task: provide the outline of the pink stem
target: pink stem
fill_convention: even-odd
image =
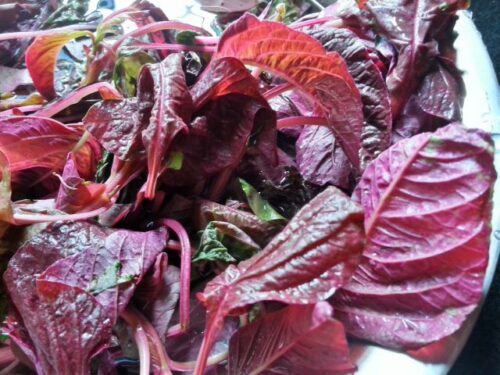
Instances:
[[[0,348],[0,365],[3,366],[16,360],[16,358],[13,353],[10,347],[9,346],[5,346]]]
[[[170,368],[175,371],[187,372],[195,370],[196,362],[197,361],[178,362],[170,359]],[[228,358],[228,353],[226,350],[225,352],[219,353],[212,356],[207,359],[207,367],[210,366],[216,365]]]
[[[81,213],[71,214],[50,215],[50,214],[45,215],[43,214],[27,214],[16,212],[13,214],[13,218],[16,225],[25,225],[29,224],[49,222],[62,221],[73,221],[82,220],[94,217],[99,215],[110,208],[109,204],[105,206],[91,211]]]
[[[183,333],[184,333],[180,324],[176,324],[168,328],[167,333],[167,337],[177,336]]]
[[[217,45],[219,41],[219,39],[218,37],[210,36],[198,36],[194,38],[194,43],[200,45],[207,45],[205,46],[212,45]]]
[[[216,51],[214,46],[190,46],[182,44],[176,44],[164,43],[166,44],[158,43],[146,43],[140,44],[134,44],[126,46],[133,49],[137,48],[144,49],[160,50],[183,51],[192,51],[213,53]]]
[[[187,24],[182,22],[174,21],[162,21],[146,25],[128,33],[124,35],[112,46],[111,50],[115,53],[118,49],[123,43],[126,39],[130,38],[139,37],[151,33],[164,30],[183,30],[196,32],[201,34],[210,35],[208,32],[201,28]]]
[[[61,100],[57,101],[35,113],[35,115],[45,117],[51,117],[72,105],[80,102],[83,98],[96,92],[99,92],[104,99],[122,99],[123,97],[116,89],[106,82],[98,82],[100,83],[95,83],[77,90]]]
[[[82,24],[78,25],[74,25],[46,30],[19,32],[4,33],[0,34],[0,41],[7,40],[15,39],[32,38],[36,37],[56,34],[61,33],[66,33],[70,31],[88,30],[95,27],[91,25]]]
[[[132,328],[133,332],[134,339],[138,348],[140,364],[140,375],[149,375],[151,366],[150,364],[151,356],[150,354],[148,338],[145,331],[136,318],[133,313],[130,312],[130,308],[127,308],[120,316],[124,319],[127,324]]]
[[[128,8],[122,8],[112,12],[102,20],[101,25],[102,25],[113,19],[121,14],[132,12],[135,12]]]
[[[326,118],[320,117],[296,116],[294,117],[290,117],[284,118],[277,120],[277,129],[281,129],[299,126],[308,125],[329,126],[330,124]]]
[[[328,23],[329,26],[336,27],[340,27],[344,26],[344,25],[343,21],[334,17],[330,16],[326,16],[326,17],[317,18],[300,22],[293,24],[290,25],[291,28],[296,29],[300,29],[300,28],[313,26],[315,25]]]
[[[2,370],[0,371],[0,375],[10,375],[14,373],[13,371],[20,363],[20,361],[16,359],[12,362],[6,367]]]
[[[216,337],[222,325],[224,317],[220,315],[219,311],[221,307],[221,304],[218,304],[216,312],[209,312],[207,318],[203,340],[199,351],[194,370],[193,375],[203,375],[207,364],[208,357]]]
[[[280,95],[285,92],[291,90],[293,87],[293,85],[289,83],[285,83],[280,85],[276,86],[269,90],[263,93],[263,97],[268,101],[273,98]]]
[[[169,368],[169,364],[170,360],[167,355],[166,351],[156,330],[148,320],[136,309],[132,306],[130,304],[121,316],[129,325],[138,327],[145,332],[149,350],[149,344],[154,349],[160,370],[160,374],[165,375],[171,375],[171,372]]]
[[[160,224],[167,227],[176,233],[181,245],[181,264],[180,287],[180,301],[179,305],[180,313],[180,320],[181,328],[184,332],[188,328],[190,317],[190,287],[191,265],[191,248],[189,236],[183,226],[178,221],[171,219],[160,219]]]
[[[171,240],[170,239],[167,243],[167,247],[169,250],[180,251],[181,251],[182,247],[181,243],[177,241]]]
[[[16,107],[3,111],[0,112],[0,115],[14,115],[14,112],[12,111],[16,110],[24,113],[37,111],[38,110],[44,106],[41,105],[28,105],[26,106]]]

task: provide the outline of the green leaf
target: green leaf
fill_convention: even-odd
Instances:
[[[43,24],[41,28],[46,29],[81,23],[85,22],[85,16],[88,10],[89,6],[89,0],[65,0],[47,19]]]
[[[174,151],[170,153],[167,163],[168,168],[172,170],[180,170],[182,167],[183,163],[184,155],[182,152]]]
[[[243,190],[247,198],[250,207],[256,216],[257,216],[262,220],[270,222],[271,221],[286,221],[286,219],[275,210],[266,200],[262,198],[260,194],[254,187],[244,180],[240,178],[240,183]]]
[[[106,269],[102,275],[92,281],[89,288],[88,288],[87,292],[94,294],[98,294],[108,289],[115,287],[115,286],[133,281],[134,277],[133,275],[120,276],[121,267],[122,267],[121,263],[117,262]]]
[[[246,234],[246,233],[231,223],[216,221],[211,221],[206,227],[201,236],[197,252],[192,262],[209,261],[218,261],[228,263],[232,263],[247,259],[262,249]]]
[[[143,65],[150,63],[154,63],[155,61],[150,55],[145,52],[136,52],[132,54],[120,57],[116,62],[113,74],[113,81],[116,87],[124,94],[129,97],[135,96],[136,92],[136,84],[139,73]]]
[[[181,31],[176,34],[176,41],[177,43],[186,45],[190,46],[194,45],[194,40],[197,35],[198,37],[198,34],[194,32],[190,31]]]

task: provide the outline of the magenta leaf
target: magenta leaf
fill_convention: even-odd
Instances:
[[[163,252],[157,259],[154,266],[146,275],[134,294],[134,300],[137,306],[140,306],[145,317],[149,320],[163,342],[165,341],[170,322],[179,300],[180,288],[180,270],[174,266],[170,265],[166,266],[166,256]]]
[[[491,191],[496,175],[493,165],[493,145],[490,136],[480,130],[468,130],[456,123],[432,133],[424,133],[398,143],[385,152],[367,168],[354,194],[365,210],[365,224],[367,243],[360,265],[349,284],[335,295],[336,316],[345,324],[348,333],[393,348],[414,349],[441,339],[455,332],[475,308],[481,298],[484,276],[487,264],[491,216]]]
[[[40,304],[35,319],[38,323],[36,328],[37,334],[45,354],[53,367],[47,374],[90,374],[90,359],[100,352],[106,347],[111,336],[112,323],[105,310],[93,296],[78,288],[61,283],[37,280],[37,291]]]
[[[7,270],[4,274],[4,281],[11,300],[20,315],[19,323],[22,323],[21,331],[25,329],[33,345],[32,359],[39,369],[49,374],[54,373],[53,365],[46,351],[48,347],[47,334],[44,328],[46,321],[44,306],[37,291],[36,283],[38,276],[48,267],[57,260],[94,247],[105,235],[104,229],[84,223],[56,223],[51,225],[20,247],[11,259]],[[54,346],[57,349],[57,343],[53,342]]]
[[[201,374],[214,337],[222,323],[223,317],[234,311],[260,301],[270,300],[288,303],[305,304],[315,303],[330,297],[336,290],[347,282],[357,267],[364,244],[364,232],[362,226],[363,216],[361,208],[336,188],[329,187],[317,196],[300,210],[278,236],[269,243],[264,250],[248,260],[240,263],[238,267],[231,265],[221,274],[208,283],[203,293],[199,293],[199,298],[207,308],[208,314],[204,344],[200,351],[195,374]]]
[[[319,302],[314,305],[292,305],[278,311],[267,314],[248,325],[241,328],[231,337],[229,355],[228,371],[230,375],[240,375],[260,373],[285,374],[309,374],[313,375],[334,374],[352,374],[356,368],[349,358],[349,350],[343,326],[340,322],[332,318],[333,308],[326,302]]]
[[[135,98],[128,98],[123,100],[107,100],[96,103],[89,109],[83,120],[85,128],[99,141],[103,148],[122,160],[126,160],[139,157],[142,146],[140,135],[141,129],[145,126],[147,119],[144,115],[144,111],[150,108],[151,103],[147,102],[143,103]]]
[[[155,64],[147,64],[142,69],[138,81],[137,95],[140,102],[146,102],[153,101],[153,106],[150,112],[149,123],[142,131],[142,141],[146,149],[148,162],[148,177],[145,196],[148,200],[154,198],[157,179],[161,170],[165,155],[177,134],[182,131],[186,133],[188,129],[186,124],[190,121],[192,113],[192,99],[187,86],[182,68],[183,58],[181,54],[171,54],[162,62]]]
[[[105,206],[109,203],[109,199],[104,195],[106,186],[103,184],[88,182],[81,178],[77,170],[76,162],[72,152],[69,155],[61,177],[61,184],[58,191],[55,203],[55,208],[68,213],[75,213],[83,210],[87,211],[97,207]]]
[[[308,126],[303,129],[295,144],[297,165],[304,179],[318,185],[332,184],[343,189],[349,189],[350,185],[350,177],[352,168],[344,152],[336,140],[334,134],[329,128],[322,126]]]
[[[338,137],[345,151],[355,168],[359,167],[360,136],[363,123],[361,100],[359,93],[343,59],[336,53],[327,54],[321,44],[308,35],[291,29],[280,23],[265,21],[260,21],[253,15],[245,14],[225,30],[219,41],[216,58],[227,57],[235,57],[247,64],[253,65],[277,75],[286,80],[302,92],[315,106],[320,113],[328,118],[332,129]]]
[[[13,116],[0,119],[0,150],[8,159],[14,185],[23,182],[23,172],[30,170],[38,175],[38,179],[32,179],[27,183],[39,182],[46,178],[52,177],[52,172],[61,172],[65,164],[68,153],[75,147],[83,135],[83,131],[79,128],[66,126],[57,121],[47,118],[24,116]],[[94,140],[90,139],[74,153],[78,171],[83,178],[92,178],[100,153],[99,147]],[[21,188],[27,188],[26,183],[22,183]]]
[[[55,262],[39,276],[39,280],[44,280],[63,283],[80,288],[94,294],[97,301],[101,304],[113,323],[125,308],[132,297],[137,285],[154,262],[159,253],[165,248],[167,237],[165,230],[145,232],[136,232],[125,230],[108,230],[107,236],[103,238],[93,247],[74,255]]]
[[[370,51],[354,33],[346,29],[341,29],[330,27],[319,27],[312,30],[309,34],[320,42],[327,51],[337,53],[345,59],[349,73],[353,78],[360,93],[363,106],[364,123],[361,135],[362,150],[361,155],[361,162],[363,168],[383,151],[390,146],[392,122],[389,93],[382,74],[376,64],[371,60]]]

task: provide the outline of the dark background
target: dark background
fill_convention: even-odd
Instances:
[[[465,348],[449,375],[490,375],[500,374],[500,267],[497,267],[497,271],[491,288],[482,310],[481,314],[472,334]],[[500,77],[500,0],[472,0],[471,8],[474,20],[483,37],[495,67],[497,77]]]

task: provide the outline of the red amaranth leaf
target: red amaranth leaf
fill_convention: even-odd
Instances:
[[[308,35],[291,29],[280,23],[259,20],[250,14],[246,14],[228,27],[221,37],[215,58],[228,57],[236,57],[246,64],[250,64],[271,72],[283,78],[296,87],[314,103],[320,113],[327,117],[332,128],[353,165],[359,168],[359,150],[361,145],[360,138],[363,121],[361,98],[353,80],[348,71],[344,61],[338,54],[334,53],[327,54],[321,44]]]
[[[137,232],[126,230],[109,230],[106,237],[93,247],[74,255],[55,262],[39,276],[39,280],[58,282],[77,287],[90,292],[96,296],[96,300],[101,304],[114,325],[120,313],[124,310],[131,298],[137,285],[154,262],[159,253],[165,248],[167,237],[166,231],[162,230],[143,232]]]
[[[112,323],[103,306],[91,295],[79,288],[60,283],[37,280],[37,292],[40,304],[37,314],[30,318],[37,321],[36,329],[39,340],[43,346],[43,350],[53,367],[47,374],[90,374],[90,359],[98,354],[106,347],[111,336]]]
[[[361,208],[336,188],[329,187],[317,196],[299,211],[279,235],[270,242],[263,251],[236,266],[231,265],[224,272],[208,283],[203,293],[198,296],[207,308],[208,314],[205,337],[198,359],[195,374],[202,374],[212,342],[223,321],[224,317],[233,311],[237,311],[251,304],[261,301],[270,300],[293,304],[310,304],[329,298],[336,290],[347,282],[357,267],[364,244],[364,232],[362,226],[363,216]]]
[[[332,318],[333,308],[326,302],[319,302],[314,305],[292,305],[281,310],[267,314],[248,325],[241,328],[231,337],[228,362],[228,369],[229,375],[243,375],[259,373],[320,375],[327,374],[337,375],[354,373],[356,367],[350,360],[348,346],[343,325],[338,321]]]
[[[52,177],[52,172],[60,173],[64,167],[68,153],[72,151],[83,135],[83,131],[79,128],[66,126],[57,121],[47,118],[28,116],[16,116],[0,118],[0,150],[8,160],[14,186],[18,185],[22,188],[28,188],[34,182],[39,183],[44,177]],[[97,160],[100,156],[100,150],[93,139],[89,139],[87,143],[74,152],[76,162],[79,174],[84,178],[92,178],[95,171]],[[32,174],[29,180],[23,182],[22,171],[32,170],[39,175],[38,179],[34,179]]]
[[[75,213],[81,211],[88,211],[98,207],[105,206],[109,203],[109,199],[104,194],[107,187],[103,184],[88,182],[81,178],[77,170],[75,158],[71,152],[69,155],[61,177],[61,184],[58,191],[55,202],[55,208],[63,211],[67,213]]]
[[[117,157],[122,160],[126,160],[141,157],[142,145],[140,134],[141,129],[144,127],[147,120],[144,115],[144,111],[152,105],[149,102],[143,103],[136,98],[128,98],[123,100],[104,100],[93,105],[82,120],[86,129],[99,141],[103,148]]]
[[[360,265],[350,282],[334,297],[336,315],[345,325],[348,333],[392,348],[414,349],[441,339],[455,332],[475,308],[481,297],[488,256],[491,215],[491,194],[496,175],[493,165],[493,145],[490,136],[480,130],[469,130],[456,123],[432,133],[424,133],[398,143],[380,155],[366,170],[354,194],[365,210],[365,224],[367,243]]]
[[[145,195],[146,199],[153,199],[155,194],[156,182],[162,167],[166,152],[168,151],[173,140],[180,131],[187,132],[188,128],[186,124],[190,121],[193,109],[192,99],[187,86],[182,66],[183,59],[182,54],[171,54],[162,62],[155,64],[148,64],[143,67],[140,73],[137,86],[138,98],[139,102],[153,102],[153,106],[150,112],[149,123],[142,131],[142,141],[146,149],[148,162],[148,176]]]
[[[26,51],[26,66],[32,78],[35,87],[42,95],[48,99],[53,99],[56,95],[54,84],[54,72],[58,56],[65,44],[78,38],[91,35],[88,31],[74,31],[66,34],[56,33],[51,35],[47,35],[36,38]]]

